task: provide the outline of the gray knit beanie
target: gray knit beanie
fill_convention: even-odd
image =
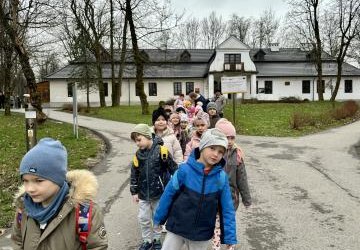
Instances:
[[[215,102],[209,102],[207,106],[207,111],[209,111],[211,109],[215,109],[217,112],[217,107]]]
[[[211,146],[221,146],[225,148],[225,151],[228,145],[228,141],[225,135],[219,130],[215,128],[213,129],[209,129],[203,133],[203,134],[200,141],[199,148],[200,151],[205,148]]]
[[[135,126],[131,132],[131,134],[136,133],[140,134],[150,139],[152,138],[152,134],[151,129],[147,124],[139,124]]]
[[[44,138],[39,141],[37,145],[27,152],[23,158],[20,164],[20,175],[29,174],[35,175],[53,182],[59,186],[62,187],[66,179],[67,165],[67,153],[66,148],[62,145],[60,141],[49,138]]]

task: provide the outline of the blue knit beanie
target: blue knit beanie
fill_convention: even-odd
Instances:
[[[62,145],[60,141],[49,138],[44,138],[39,141],[37,145],[27,152],[23,158],[20,164],[20,173],[21,177],[25,174],[30,174],[38,176],[51,181],[61,187],[64,183],[66,179],[67,165],[67,153],[66,148]]]

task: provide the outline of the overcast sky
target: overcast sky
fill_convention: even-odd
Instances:
[[[189,16],[201,18],[206,17],[214,10],[217,14],[217,15],[221,15],[224,19],[228,19],[232,13],[236,13],[240,16],[249,17],[253,16],[254,17],[260,16],[263,11],[271,7],[277,17],[284,17],[287,11],[287,4],[282,0],[218,0],[171,0],[172,5],[174,9],[178,12],[184,11],[185,15],[185,18]]]

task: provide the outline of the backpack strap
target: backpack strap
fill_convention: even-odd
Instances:
[[[160,145],[160,151],[161,159],[164,161],[166,161],[168,157],[168,150],[166,146]]]
[[[76,232],[78,233],[80,242],[82,247],[82,250],[86,250],[87,248],[87,239],[91,231],[91,224],[92,212],[93,204],[91,200],[90,203],[80,204],[79,203],[76,207]]]

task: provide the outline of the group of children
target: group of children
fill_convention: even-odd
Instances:
[[[134,127],[130,136],[138,148],[132,162],[130,189],[133,201],[139,204],[138,220],[140,225],[143,241],[139,249],[144,250],[150,249],[179,250],[184,246],[189,250],[207,249],[212,238],[212,249],[220,249],[220,244],[226,244],[228,249],[233,249],[237,242],[235,213],[241,201],[245,207],[251,206],[251,198],[248,186],[243,151],[235,143],[236,132],[234,126],[227,120],[218,116],[216,106],[211,102],[206,105],[206,111],[202,110],[201,104],[186,107],[186,100],[179,100],[174,108],[160,107],[152,113],[152,127],[145,124],[139,124]],[[107,249],[108,245],[107,235],[101,210],[94,201],[98,186],[96,178],[92,173],[86,170],[67,171],[67,151],[60,141],[49,138],[44,138],[22,158],[20,165],[20,174],[23,186],[16,198],[16,214],[13,226],[12,239],[20,249]],[[167,234],[162,244],[160,238],[165,224]],[[188,111],[193,107],[197,110],[190,117]]]
[[[210,240],[212,239],[212,249],[220,249],[221,244],[226,244],[228,249],[233,249],[237,242],[236,233],[235,213],[241,201],[246,208],[252,204],[248,185],[243,152],[235,143],[236,131],[232,123],[226,119],[218,116],[215,104],[211,102],[207,103],[206,113],[200,105],[186,107],[186,101],[181,96],[173,106],[165,104],[152,112],[152,128],[145,124],[137,124],[131,133],[131,138],[136,144],[138,148],[134,157],[131,169],[131,183],[130,190],[134,201],[140,204],[138,217],[143,241],[139,250],[155,249],[176,250],[185,246],[190,250],[207,249]],[[167,234],[162,244],[160,239],[165,224]],[[195,112],[189,116],[188,111],[195,107]]]

